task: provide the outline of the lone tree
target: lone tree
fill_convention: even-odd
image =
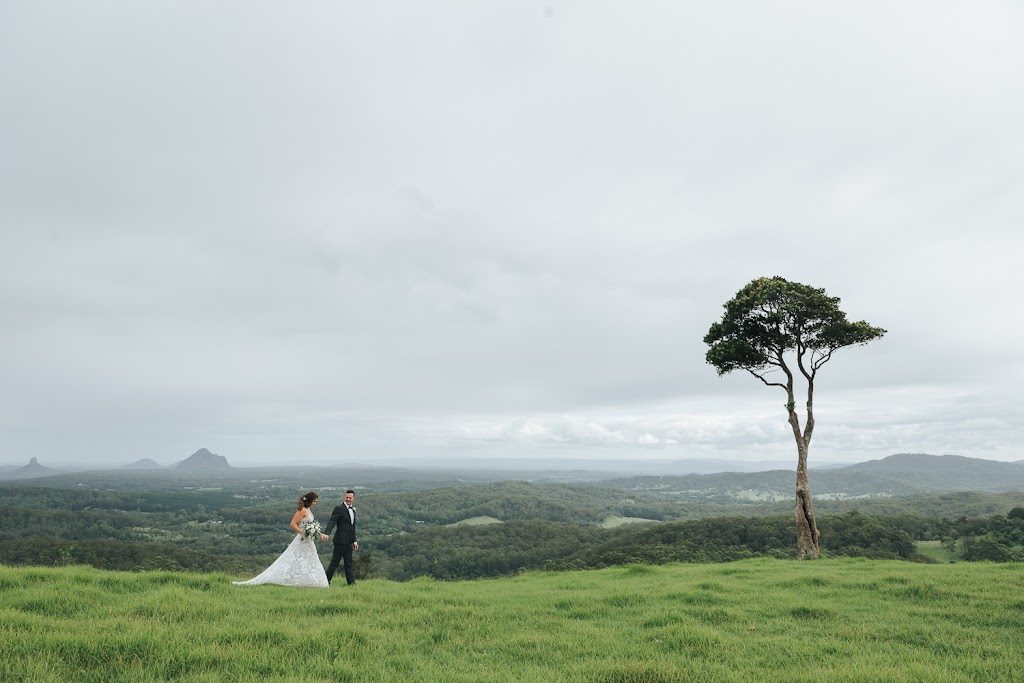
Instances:
[[[813,397],[818,370],[842,347],[865,344],[884,335],[886,331],[862,321],[850,322],[839,306],[840,298],[828,296],[824,290],[776,277],[754,279],[724,305],[725,311],[721,321],[713,324],[704,339],[709,348],[705,358],[721,376],[735,370],[745,370],[769,387],[781,387],[787,394],[786,409],[797,447],[798,458],[796,476],[796,517],[798,558],[817,558],[819,554],[819,538],[807,476],[807,455],[814,428]],[[806,383],[806,416],[803,430],[796,409],[794,363]]]

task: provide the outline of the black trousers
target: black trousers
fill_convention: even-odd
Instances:
[[[326,575],[329,582],[330,582],[339,565],[344,561],[344,570],[347,582],[350,586],[355,583],[353,553],[353,547],[352,543],[343,543],[341,544],[334,544],[334,548],[332,556],[326,571]]]

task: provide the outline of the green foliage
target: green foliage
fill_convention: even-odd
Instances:
[[[382,535],[416,530],[418,524],[451,524],[473,517],[491,517],[504,521],[541,519],[555,522],[579,524],[599,524],[609,513],[609,506],[620,509],[625,497],[621,489],[589,485],[535,484],[514,480],[467,487],[447,487],[422,491],[413,496],[406,492],[384,493],[365,498],[361,505],[366,512],[367,529],[370,533]]]
[[[888,519],[867,516],[857,511],[852,511],[845,514],[824,516],[819,520],[822,536],[822,548],[834,555],[869,557],[879,559],[899,559],[919,561],[927,561],[918,552],[912,535]],[[916,520],[913,516],[900,521],[905,524]]]
[[[1015,552],[1010,546],[991,537],[968,537],[963,542],[963,558],[968,561],[984,561],[1004,563],[1014,561],[1020,561],[1024,559],[1024,555]]]
[[[582,573],[529,573],[508,579],[447,583],[422,579],[401,583],[369,579],[352,588],[310,589],[232,586],[225,574],[105,572],[82,567],[52,569],[0,568],[0,679],[16,681],[236,681],[243,682],[358,681],[372,683],[560,681],[564,683],[699,681],[1011,681],[1024,679],[1024,602],[1018,597],[1023,572],[1019,565],[926,565],[857,558],[801,563],[763,558],[724,565],[627,566]]]
[[[809,480],[816,499],[815,504],[849,500],[851,505],[889,504],[902,507],[906,501],[890,498],[942,492],[947,498],[928,505],[933,509],[943,508],[959,499],[967,500],[979,492],[1000,492],[1024,488],[1024,471],[1018,480],[1008,480],[997,473],[919,472],[912,476],[901,474],[869,473],[837,469],[810,470]],[[675,476],[644,476],[615,479],[608,483],[627,489],[637,490],[636,498],[648,506],[659,502],[713,502],[717,504],[738,505],[775,500],[792,501],[794,489],[793,472],[788,470],[774,470],[769,472],[698,474]],[[671,511],[661,510],[658,519],[681,518]],[[759,495],[749,497],[748,492]]]
[[[585,527],[535,520],[481,526],[427,527],[413,533],[381,539],[374,545],[375,575],[397,580],[405,580],[418,576],[430,576],[436,579],[472,579],[512,574],[523,569],[539,568],[552,559],[564,557],[584,546],[593,544],[608,536],[608,531],[594,527]]]
[[[824,290],[789,281],[777,276],[770,278],[758,278],[749,283],[724,305],[725,311],[721,321],[713,324],[704,339],[709,348],[705,359],[722,375],[738,369],[759,373],[771,367],[780,367],[785,352],[794,351],[802,356],[804,352],[811,352],[809,371],[813,371],[829,360],[833,352],[847,346],[863,344],[884,335],[886,331],[862,321],[850,322],[839,306],[840,298],[828,296]]]
[[[631,563],[660,564],[671,562],[707,563],[729,562],[757,556],[794,557],[792,516],[713,518],[687,522],[663,524],[629,533],[621,533],[589,548],[582,549],[562,561],[549,563],[549,568],[570,569],[596,568]],[[906,531],[892,528],[880,520],[853,512],[843,515],[827,516],[821,519],[823,549],[833,556],[849,556],[926,561],[917,551],[913,539]]]
[[[274,555],[231,555],[166,543],[127,543],[109,540],[86,540],[72,541],[43,537],[36,537],[17,541],[0,541],[0,562],[11,565],[63,566],[73,564],[82,564],[110,570],[169,570],[173,571],[258,573],[273,561]]]
[[[780,471],[747,475],[733,474],[632,478],[602,485],[505,482],[404,492],[367,493],[358,497],[361,549],[356,555],[358,576],[407,580],[421,575],[450,580],[511,575],[523,569],[609,566],[629,563],[718,562],[762,555],[791,557],[792,474]],[[0,527],[0,563],[54,566],[82,563],[109,569],[172,569],[178,571],[226,571],[250,576],[265,568],[293,537],[287,526],[300,488],[159,491],[64,489],[33,485],[0,488],[4,525]],[[910,541],[945,540],[955,546],[957,560],[979,557],[967,539],[989,537],[1016,554],[1024,548],[1019,519],[1007,514],[1024,504],[1024,491],[999,494],[966,493],[818,501],[823,548],[828,554],[915,559]],[[669,524],[601,529],[601,520],[613,515],[663,520]],[[827,470],[814,474],[819,492],[857,483]],[[488,526],[444,526],[483,513],[506,521]],[[756,486],[780,492],[777,503],[742,498]],[[315,511],[322,520],[332,509],[329,496]],[[325,561],[332,549],[328,543],[319,547]]]
[[[950,537],[960,539],[960,547],[963,559],[970,561],[1013,562],[1024,561],[1024,518],[996,515],[985,518],[962,518],[949,525],[947,533]]]
[[[1002,515],[1014,505],[1024,501],[1024,491],[997,493],[985,493],[973,491],[959,491],[959,492],[892,497],[866,498],[851,500],[819,501],[815,503],[819,509],[838,512],[856,509],[875,516],[897,517],[909,515],[929,521],[930,528],[939,529],[941,520],[981,518],[998,514]]]

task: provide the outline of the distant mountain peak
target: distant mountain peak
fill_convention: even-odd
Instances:
[[[201,470],[230,469],[231,467],[225,457],[217,455],[205,448],[201,448],[190,456],[175,466],[175,470]]]
[[[36,457],[31,457],[29,463],[24,466],[12,469],[6,471],[5,476],[11,478],[32,477],[45,476],[57,471],[40,464]]]
[[[164,469],[161,465],[155,461],[149,458],[143,458],[127,465],[125,465],[123,469]]]

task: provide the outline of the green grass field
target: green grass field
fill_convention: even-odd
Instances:
[[[916,544],[918,551],[923,555],[941,563],[947,563],[956,561],[957,557],[952,553],[938,541],[918,541]]]
[[[404,583],[370,580],[348,588],[302,589],[271,586],[237,587],[221,574],[117,573],[85,568],[0,568],[0,681],[295,681],[437,682],[442,681],[581,681],[605,683],[692,681],[1024,681],[1024,564],[958,564],[934,565],[838,558],[811,562],[760,559],[720,565],[629,566],[589,572],[523,574],[513,578],[451,583],[420,579]]]

